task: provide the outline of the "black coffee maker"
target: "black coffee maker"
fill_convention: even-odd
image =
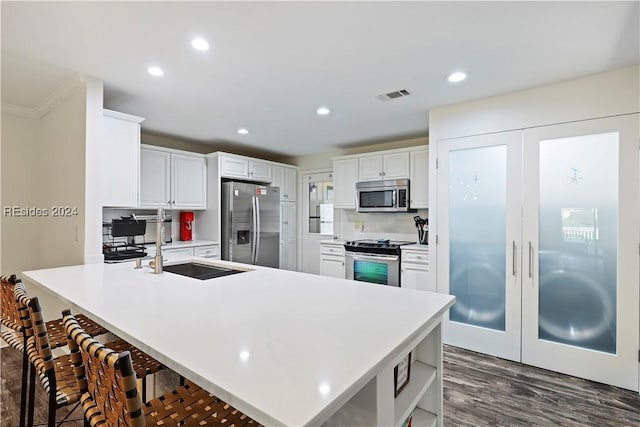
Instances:
[[[415,225],[418,232],[418,244],[428,245],[428,218],[422,218],[419,216],[414,216]]]

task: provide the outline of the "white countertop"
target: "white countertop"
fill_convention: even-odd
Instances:
[[[407,249],[414,250],[418,250],[427,251],[429,250],[429,246],[428,245],[416,244],[413,244],[409,245],[405,245],[401,246],[401,250]]]
[[[248,267],[254,271],[203,281],[168,273],[154,275],[149,268],[134,270],[130,264],[94,264],[23,272],[24,281],[49,289],[75,313],[82,312],[184,376],[190,379],[265,425],[299,426],[322,423],[382,369],[400,355],[401,350],[440,318],[453,303],[453,296],[288,271],[198,258],[203,262],[216,265]]]

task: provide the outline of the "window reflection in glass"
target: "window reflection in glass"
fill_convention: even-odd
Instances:
[[[333,181],[324,181],[322,182],[308,182],[309,206],[309,232],[312,233],[333,235]]]

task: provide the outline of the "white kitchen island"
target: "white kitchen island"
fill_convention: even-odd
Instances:
[[[75,313],[82,312],[176,371],[265,425],[305,426],[310,425],[385,426],[400,425],[417,406],[413,425],[442,425],[442,364],[441,317],[455,301],[453,296],[219,261],[197,259],[203,263],[252,269],[248,272],[203,281],[165,272],[157,276],[147,268],[135,270],[131,264],[94,264],[23,272],[23,281],[49,290]],[[412,362],[409,384],[394,398],[394,366],[412,350]]]

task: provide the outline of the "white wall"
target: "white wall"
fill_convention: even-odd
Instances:
[[[640,68],[636,66],[618,70],[495,97],[434,109],[429,112],[430,134],[431,145],[430,156],[429,204],[431,213],[429,243],[435,249],[435,239],[438,222],[437,215],[437,171],[436,167],[437,147],[440,141],[451,138],[520,129],[632,113],[640,111]],[[430,280],[436,282],[437,250],[431,250],[430,255]]]
[[[13,217],[5,214],[4,209],[11,206],[28,207],[35,206],[40,207],[39,194],[38,160],[39,156],[37,140],[37,118],[16,115],[2,111],[2,119],[1,138],[2,144],[0,148],[2,164],[1,187],[2,196],[1,205],[3,210],[1,220],[3,234],[0,242],[2,261],[2,273],[13,273],[33,268],[37,268],[40,264],[40,249],[41,221],[39,217]]]

